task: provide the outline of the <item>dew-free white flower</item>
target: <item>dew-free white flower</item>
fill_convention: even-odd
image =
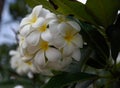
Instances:
[[[16,51],[12,51],[14,50],[10,51],[10,54],[12,57],[10,61],[11,67],[16,70],[17,73],[21,75],[26,74],[29,72],[36,72],[36,70],[32,63],[30,62],[26,63],[22,61],[22,58],[18,50]]]
[[[73,27],[73,26],[67,23],[64,22],[59,24],[58,23],[57,27],[59,31],[59,33],[54,39],[52,43],[54,43],[54,45],[62,50],[63,56],[67,57],[72,55],[73,56],[75,60],[79,61],[80,59],[80,50],[77,49],[82,48],[83,44],[83,41],[81,35],[79,34],[79,30],[77,30],[74,28]]]
[[[43,68],[46,64],[46,62],[49,63],[50,62],[54,62],[59,60],[60,58],[61,60],[61,52],[56,48],[52,47],[52,45],[48,42],[45,41],[41,39],[40,43],[39,44],[39,49],[34,58],[33,61],[36,65],[43,66]]]
[[[43,8],[42,5],[39,5],[35,7],[34,8],[31,14],[26,17],[21,21],[20,28],[20,34],[24,36],[28,35],[32,30],[32,28],[37,27],[35,26],[39,25],[39,23],[40,23],[42,18],[45,18],[46,15],[50,13],[50,11],[46,9]]]
[[[39,43],[40,39],[41,38],[46,41],[48,41],[52,40],[52,36],[53,37],[49,29],[49,22],[56,17],[56,15],[52,13],[51,12],[46,10],[47,9],[42,8],[41,4],[40,6],[36,6],[33,10],[33,11],[30,16],[27,17],[22,20],[20,27],[21,27],[20,30],[20,35],[24,36],[25,38],[26,36],[26,40],[29,45],[34,46],[35,46]],[[38,12],[39,10],[39,14]],[[36,21],[33,21],[34,20]]]
[[[33,46],[36,46],[39,42],[41,37],[43,40],[51,40],[52,39],[52,35],[50,31],[47,27],[49,26],[47,22],[46,23],[47,19],[45,19],[41,18],[41,20],[40,24],[35,27],[37,28],[33,28],[33,30],[26,38],[26,39],[28,43],[29,44]]]

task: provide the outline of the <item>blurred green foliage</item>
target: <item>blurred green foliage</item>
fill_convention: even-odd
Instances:
[[[17,20],[18,19],[22,19],[24,16],[25,18],[25,16],[28,12],[28,8],[25,2],[25,0],[16,0],[15,2],[10,4],[10,8],[9,8],[11,15],[13,18],[13,19]]]

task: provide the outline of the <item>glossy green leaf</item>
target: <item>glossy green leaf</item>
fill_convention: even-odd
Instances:
[[[93,80],[97,79],[98,76],[90,74],[84,73],[79,73],[81,72],[77,73],[72,73],[62,72],[64,73],[55,76],[50,79],[50,81],[42,88],[62,88],[67,85],[71,83],[74,83],[78,81],[84,81],[93,79]]]
[[[80,23],[81,27],[82,28],[81,33],[84,39],[84,41],[86,41],[89,47],[90,46],[92,50],[91,53],[92,54],[88,57],[91,58],[87,61],[89,61],[89,65],[94,66],[96,68],[105,68],[105,67],[107,64],[107,62],[109,58],[109,48],[104,37],[105,36],[103,36],[97,31],[98,30],[94,28],[90,25],[85,23]],[[100,67],[97,67],[98,66]]]
[[[52,11],[55,11],[52,5],[46,0],[25,0],[28,4],[29,6],[33,7],[37,5],[44,5],[42,6]]]
[[[115,20],[115,18],[117,14],[117,12],[120,6],[120,0],[87,0],[87,1],[86,5],[88,14],[90,14],[93,18],[96,23],[97,21],[97,25],[98,24],[105,27],[105,28],[112,24]]]
[[[95,24],[95,23],[89,14],[87,14],[86,10],[85,5],[79,2],[70,0],[50,0],[57,6],[59,7],[56,9],[59,13],[60,13],[64,15],[73,15],[77,18],[84,21],[90,22],[94,24]]]

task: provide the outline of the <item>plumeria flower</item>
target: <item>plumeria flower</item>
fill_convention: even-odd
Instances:
[[[35,56],[33,62],[34,60],[35,65],[43,67],[48,63],[51,62],[55,62],[59,60],[60,58],[61,60],[61,53],[58,49],[53,46],[48,42],[45,41],[41,39],[40,43],[39,44],[39,49]]]
[[[41,38],[46,41],[47,40],[51,40],[53,36],[52,35],[49,29],[49,25],[47,19],[41,18],[41,23],[40,21],[39,25],[35,26],[37,27],[32,29],[34,30],[27,36],[26,37],[27,42],[31,45],[34,46],[35,46],[39,43],[40,39]]]
[[[23,62],[21,58],[22,58],[18,50],[16,51],[12,51],[14,50],[10,51],[10,54],[12,57],[10,61],[10,62],[12,69],[16,70],[17,73],[21,75],[26,74],[30,72],[34,73],[37,72],[35,68],[32,63],[33,62],[26,62],[28,63]]]
[[[66,23],[65,23],[58,24],[59,28],[58,26],[59,30],[59,33],[55,38],[52,43],[54,43],[56,47],[60,48],[62,50],[63,56],[67,57],[71,55],[72,55],[73,58],[78,61],[80,60],[80,52],[79,48],[82,48],[83,44],[83,41],[81,35],[79,34],[79,30],[74,29],[73,26],[69,25],[71,24]]]
[[[31,14],[23,19],[21,22],[20,27],[20,34],[24,36],[28,35],[30,31],[31,33],[32,29],[32,28],[36,27],[36,24],[37,26],[43,17],[44,19],[46,15],[50,13],[50,11],[46,9],[42,8],[42,5],[39,5],[35,7],[34,8]]]
[[[43,8],[42,8],[41,4],[40,6],[36,6],[33,10],[33,11],[30,16],[27,17],[22,20],[20,27],[21,27],[20,30],[20,35],[26,37],[26,40],[29,45],[34,46],[35,46],[39,43],[40,39],[41,38],[46,41],[50,41],[52,38],[53,37],[49,29],[49,22],[56,17],[56,15],[50,12]]]

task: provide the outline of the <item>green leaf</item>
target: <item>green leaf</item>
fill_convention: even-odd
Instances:
[[[78,72],[80,73],[72,73],[62,72],[64,73],[55,76],[50,79],[50,81],[42,88],[62,88],[67,85],[71,83],[74,83],[78,81],[84,81],[93,79],[94,80],[98,78],[98,76],[90,74],[84,73]]]
[[[37,5],[43,5],[43,8],[44,6],[47,10],[48,9],[52,11],[55,11],[52,5],[46,0],[25,0],[28,4],[29,6],[34,7]]]
[[[104,37],[105,36],[103,36],[97,31],[98,30],[94,28],[90,25],[85,23],[80,22],[81,29],[82,27],[81,33],[83,37],[85,42],[87,42],[88,46],[91,47],[92,51],[91,50],[91,55],[88,57],[91,58],[87,61],[89,61],[89,65],[92,66],[94,66],[96,68],[105,68],[105,67],[107,64],[107,62],[109,58],[109,48]],[[97,64],[98,67],[96,67]]]
[[[106,33],[108,38],[110,42],[111,48],[111,53],[114,60],[115,61],[116,61],[118,54],[120,50],[120,14],[119,14],[117,19],[115,23],[115,24],[112,25],[107,28]]]
[[[76,1],[71,1],[73,0],[69,1],[71,0],[50,0],[57,6],[59,7],[55,10],[58,10],[56,11],[64,15],[73,15],[77,18],[81,20],[86,21],[91,23],[96,24],[93,20],[90,15],[87,14],[86,10],[85,5],[81,3]]]
[[[118,10],[120,6],[120,0],[87,0],[87,1],[86,5],[88,14],[90,14],[94,20],[98,24],[105,27],[106,28],[110,25],[115,21],[115,18],[117,15]]]

